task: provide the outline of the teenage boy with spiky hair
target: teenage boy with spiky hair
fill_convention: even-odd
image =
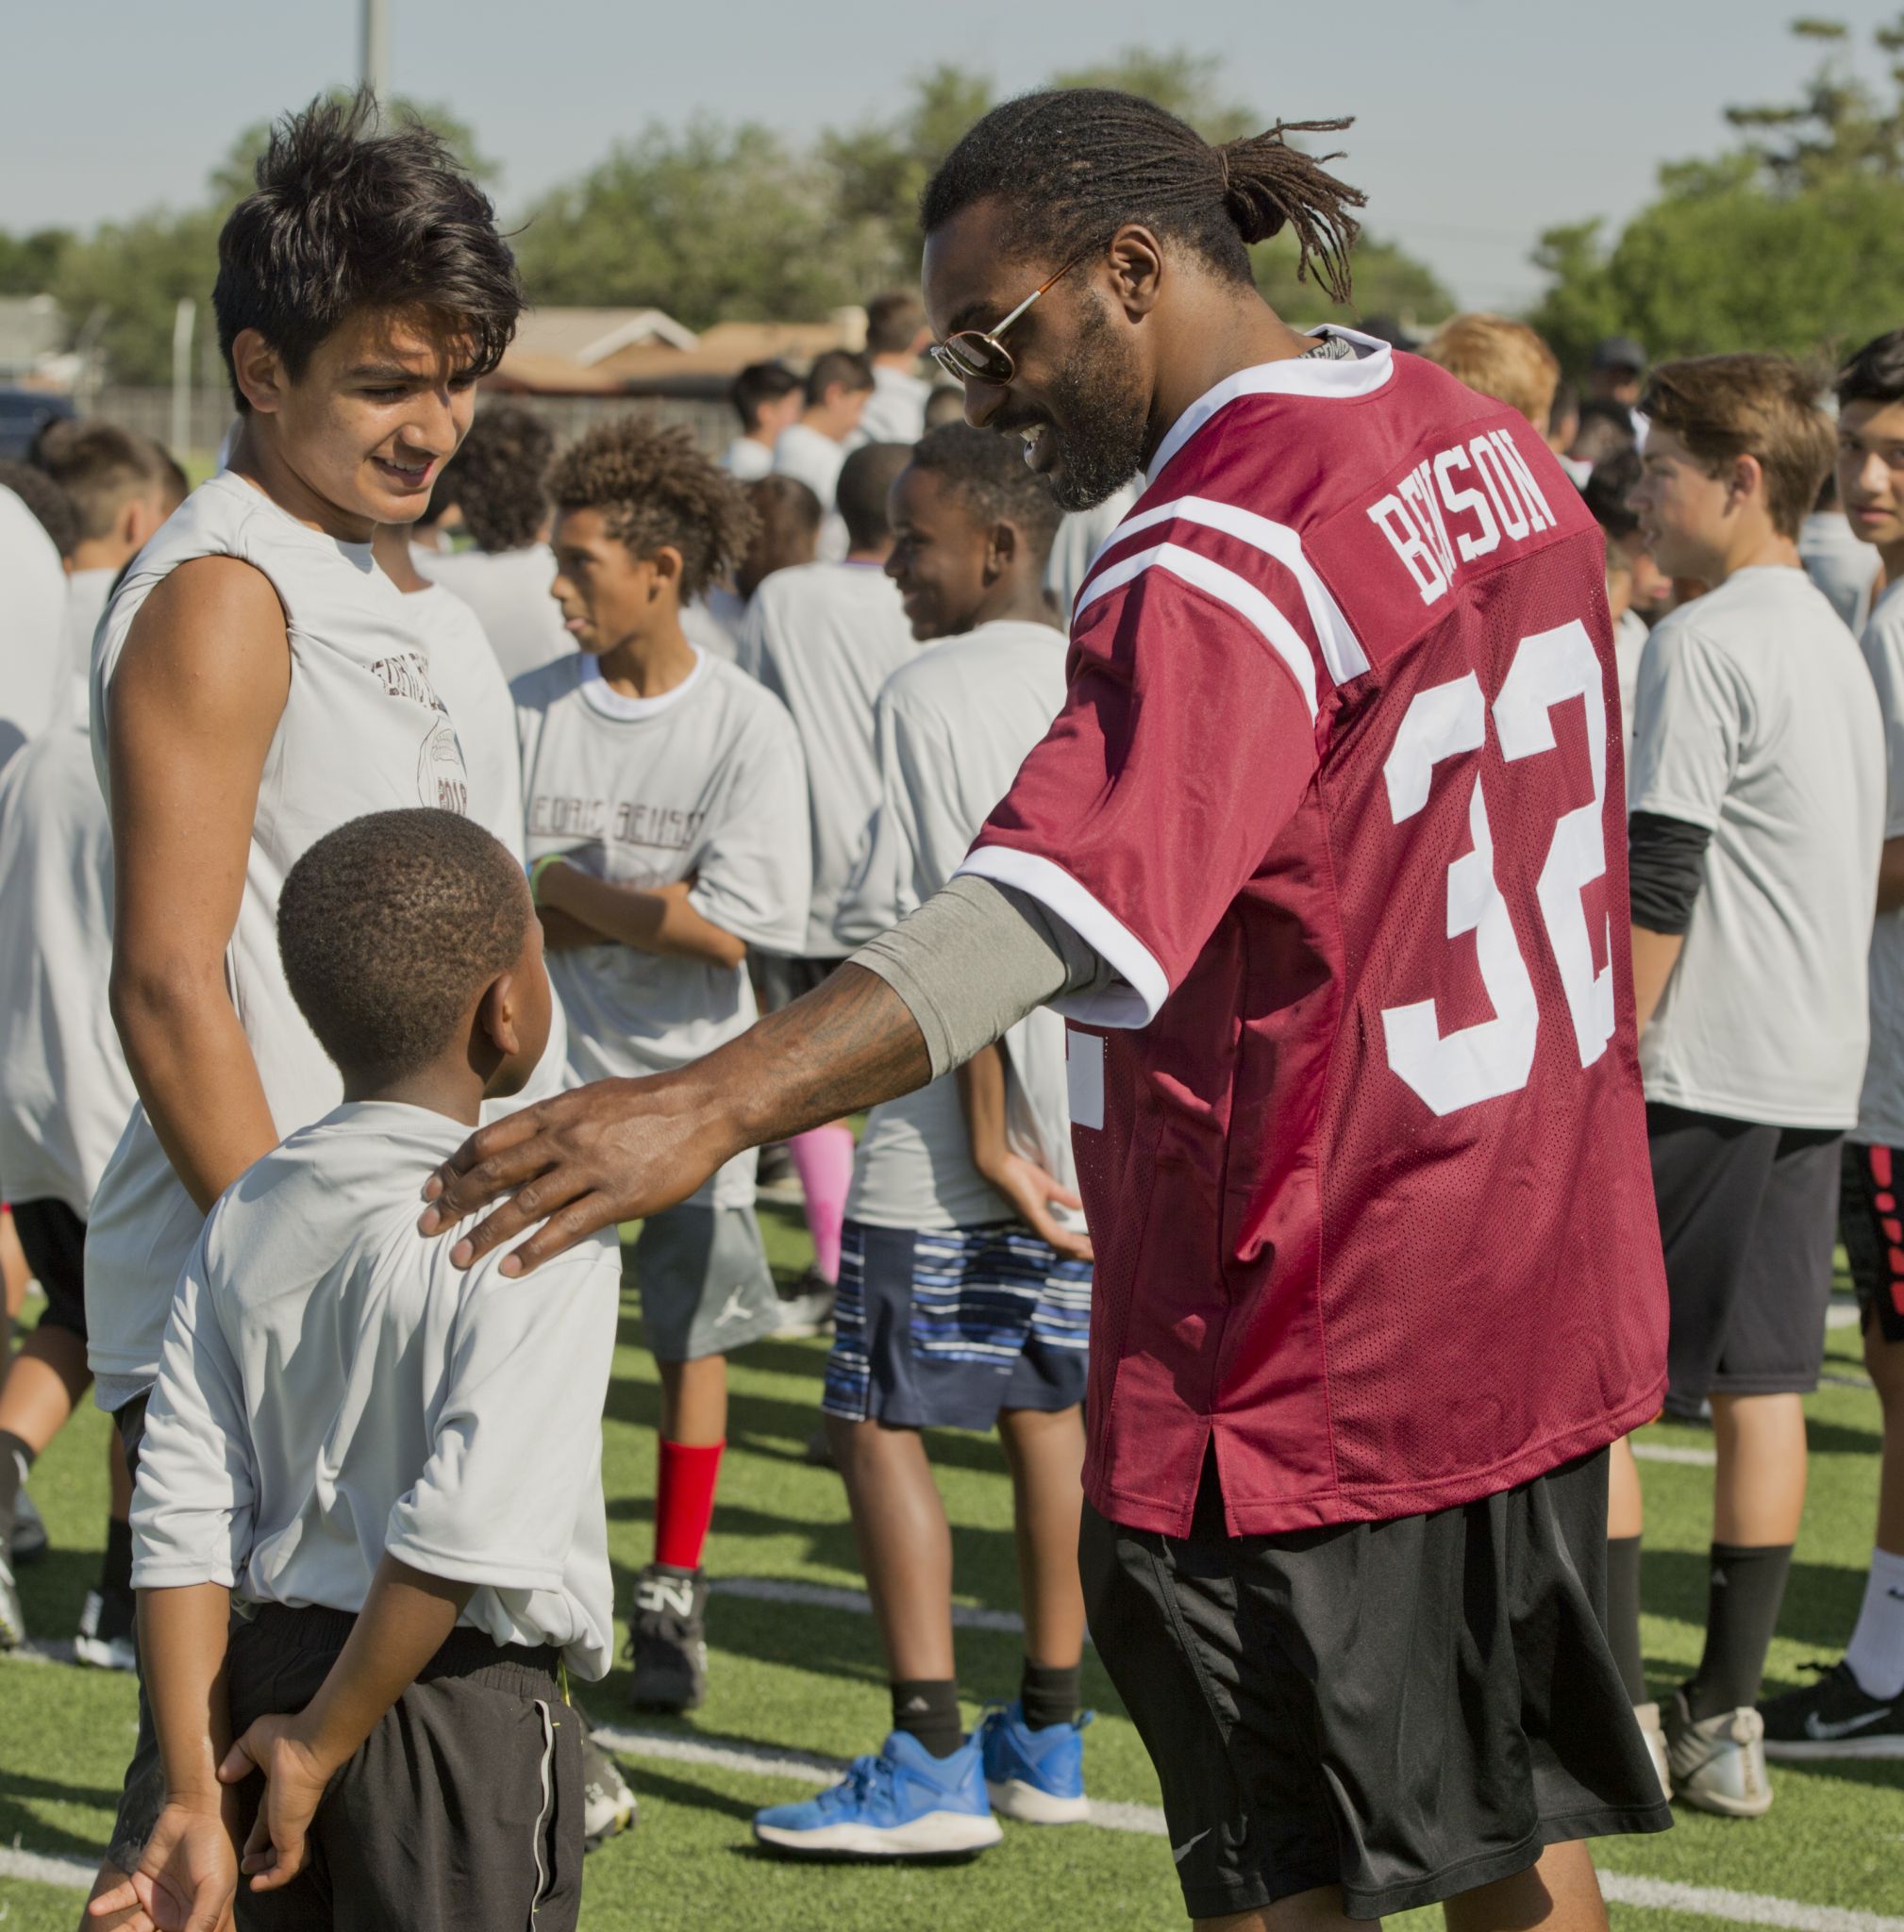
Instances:
[[[1870,1044],[1856,1124],[1845,1145],[1838,1215],[1863,1327],[1863,1355],[1882,1411],[1882,1449],[1875,1543],[1862,1606],[1843,1659],[1813,1681],[1760,1706],[1768,1758],[1904,1757],[1904,1241],[1900,1241],[1900,1194],[1904,1194],[1904,328],[1866,342],[1838,375],[1837,474],[1838,494],[1852,532],[1881,559],[1888,584],[1866,624],[1860,642],[1879,697],[1885,733],[1888,784],[1869,968]]]
[[[1801,567],[1795,541],[1833,454],[1810,373],[1781,356],[1735,354],[1662,364],[1650,376],[1642,405],[1650,425],[1633,507],[1661,570],[1711,587],[1654,629],[1642,660],[1630,789],[1631,953],[1651,1165],[1670,1295],[1669,1406],[1712,1405],[1717,1457],[1705,1646],[1698,1668],[1661,1712],[1672,1790],[1685,1804],[1726,1816],[1760,1816],[1772,1803],[1756,1700],[1802,1513],[1807,1447],[1802,1400],[1820,1374],[1845,1133],[1856,1124],[1867,1049],[1866,968],[1884,817],[1884,741],[1877,702],[1854,639]],[[1638,1592],[1619,1575],[1638,1568],[1642,1507],[1634,1465],[1622,1446],[1612,1490],[1611,1565],[1623,1613],[1609,1629],[1635,1704],[1647,1710],[1639,1661]]]
[[[853,1170],[835,1341],[823,1402],[888,1663],[893,1728],[870,1768],[808,1802],[767,1808],[754,1820],[757,1839],[781,1851],[916,1858],[985,1848],[1002,1836],[994,1812],[1036,1823],[1067,1824],[1085,1817],[1077,1686],[1085,1619],[1077,1558],[1091,1272],[1089,1241],[1065,1216],[1073,1207],[1062,1024],[1041,1011],[955,1073],[872,1111]],[[864,860],[837,915],[842,940],[868,940],[897,923],[952,877],[988,814],[1063,703],[1065,642],[1051,622],[1043,579],[1061,512],[1007,443],[962,424],[929,431],[893,487],[893,549],[887,564],[920,649],[884,682],[876,706],[879,794]],[[954,1667],[951,1536],[922,1436],[925,1428],[995,1428],[1012,1474],[1026,1649],[1018,1693],[965,1736]]]
[[[746,1029],[758,1015],[744,959],[750,947],[795,954],[806,937],[810,868],[805,770],[798,737],[782,704],[733,665],[698,650],[682,632],[681,610],[745,553],[755,524],[740,487],[698,453],[685,430],[658,430],[630,418],[598,427],[562,455],[550,474],[557,593],[576,653],[516,681],[528,860],[551,950],[550,973],[567,1013],[571,1070],[579,1081],[634,1077],[684,1067]],[[747,1149],[685,1201],[650,1216],[626,1255],[662,1382],[653,1557],[638,1582],[631,1620],[632,1700],[639,1708],[688,1709],[705,1695],[707,1585],[700,1570],[727,1429],[726,1354],[777,1328],[781,1311],[754,1211],[755,1153]]]
[[[430,682],[426,654],[400,593],[371,557],[374,528],[413,520],[471,421],[476,380],[494,366],[511,337],[522,298],[512,257],[483,197],[433,133],[414,124],[380,127],[372,101],[320,101],[279,125],[221,234],[213,308],[241,424],[227,469],[200,487],[134,561],[102,619],[92,676],[93,754],[109,808],[116,869],[111,1006],[140,1101],[94,1194],[86,1245],[86,1308],[97,1402],[114,1415],[134,1457],[175,1286],[211,1204],[253,1160],[337,1103],[338,1075],[290,993],[275,940],[277,890],[301,853],[329,829],[370,810],[423,805],[462,809],[467,783],[457,734]],[[129,1870],[157,1811],[150,1725],[144,1724],[110,1843],[108,1867]]]

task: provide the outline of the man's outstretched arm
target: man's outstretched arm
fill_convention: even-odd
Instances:
[[[509,1198],[451,1252],[463,1266],[541,1221],[547,1224],[500,1265],[507,1274],[523,1273],[603,1226],[646,1216],[686,1198],[726,1160],[751,1145],[785,1138],[906,1093],[950,1070],[1058,992],[1095,983],[1105,970],[1094,955],[1034,902],[988,881],[962,877],[835,973],[823,986],[687,1069],[644,1079],[602,1082],[559,1096],[477,1132],[439,1172],[422,1226],[437,1234],[507,1194]]]

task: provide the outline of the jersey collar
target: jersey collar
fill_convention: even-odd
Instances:
[[[1347,340],[1362,352],[1352,359],[1293,358],[1240,370],[1208,391],[1181,414],[1165,437],[1145,472],[1145,488],[1152,484],[1185,445],[1224,408],[1242,397],[1272,394],[1311,397],[1321,400],[1344,400],[1375,393],[1388,383],[1394,373],[1394,351],[1389,344],[1368,335],[1328,324],[1308,333]]]

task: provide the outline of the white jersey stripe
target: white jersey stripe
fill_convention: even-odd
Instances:
[[[1354,359],[1316,358],[1299,356],[1242,370],[1214,386],[1182,413],[1170,429],[1146,469],[1145,484],[1154,484],[1169,462],[1218,411],[1242,396],[1266,394],[1299,395],[1323,400],[1349,399],[1374,393],[1387,384],[1394,373],[1394,352],[1389,344],[1345,327],[1328,325],[1311,333],[1346,340],[1362,352]]]
[[[1231,536],[1264,552],[1290,572],[1299,586],[1329,675],[1338,685],[1369,670],[1369,660],[1338,604],[1307,558],[1296,530],[1232,504],[1188,495],[1130,516],[1116,528],[1111,541],[1119,541],[1145,528],[1173,521],[1197,524]]]
[[[1077,619],[1095,601],[1156,566],[1230,607],[1263,637],[1290,670],[1301,692],[1312,722],[1317,714],[1316,669],[1311,650],[1280,609],[1258,589],[1228,568],[1196,552],[1167,542],[1123,557],[1084,586],[1077,608]]]

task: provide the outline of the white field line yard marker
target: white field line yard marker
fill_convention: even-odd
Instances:
[[[1904,1932],[1904,1918],[1608,1872],[1600,1874],[1603,1890],[1610,1901],[1641,1908],[1674,1910],[1725,1921],[1786,1928],[1786,1932]],[[695,1765],[822,1787],[835,1782],[845,1766],[815,1754],[757,1746],[736,1740],[707,1740],[652,1730],[600,1725],[593,1734],[608,1748],[637,1758]],[[32,1853],[17,1847],[0,1847],[0,1876],[85,1890],[91,1887],[94,1868],[76,1858]],[[1166,1835],[1163,1815],[1158,1807],[1133,1803],[1094,1803],[1091,1822],[1100,1828],[1154,1838]]]
[[[1709,1449],[1636,1441],[1632,1446],[1635,1457],[1643,1460],[1699,1467],[1712,1467],[1715,1463],[1715,1452]]]

